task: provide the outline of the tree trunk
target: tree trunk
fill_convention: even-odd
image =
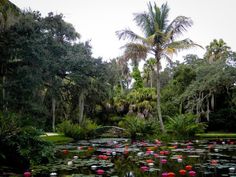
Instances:
[[[3,76],[2,81],[2,98],[3,104],[2,102],[3,110],[6,110],[5,95],[6,97],[5,93],[6,95],[5,90],[5,88],[4,88],[6,80],[6,78],[7,77]]]
[[[150,81],[150,86],[152,89],[153,85],[153,72],[151,70]]]
[[[165,132],[165,128],[163,122],[161,111],[160,100],[161,97],[160,92],[160,57],[156,56],[157,62],[157,108],[158,116],[160,124],[161,129],[164,134]]]
[[[81,91],[80,95],[79,96],[79,124],[81,124],[83,120],[84,108],[84,91]]]
[[[183,102],[181,100],[179,110],[179,114],[182,114],[183,106]]]
[[[211,101],[211,108],[213,111],[215,106],[214,103],[214,99],[215,101],[214,94],[212,92]]]
[[[209,123],[209,115],[210,111],[209,106],[209,98],[207,98],[207,120]]]
[[[56,120],[55,115],[56,101],[54,97],[52,97],[52,129],[54,133],[55,131],[55,118]]]

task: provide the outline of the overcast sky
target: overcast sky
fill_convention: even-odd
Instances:
[[[82,36],[82,41],[90,40],[93,48],[93,56],[97,57],[100,56],[106,59],[114,58],[122,54],[120,47],[125,44],[125,41],[119,41],[115,33],[118,30],[129,28],[138,33],[140,32],[133,22],[133,13],[136,13],[146,11],[148,0],[9,0],[22,9],[28,9],[41,11],[42,15],[47,15],[48,12],[63,13],[66,21],[73,24],[76,29]],[[222,38],[235,52],[236,50],[236,0],[164,0],[156,0],[155,2],[160,6],[163,2],[168,2],[170,9],[170,14],[169,19],[172,20],[179,15],[183,15],[189,17],[193,20],[194,24],[182,38],[189,38],[204,47],[210,43],[214,39],[218,39]],[[174,57],[180,60],[182,56],[191,53],[197,54],[201,57],[205,51],[202,49],[194,49],[182,53]]]

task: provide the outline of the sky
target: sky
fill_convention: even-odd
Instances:
[[[122,55],[123,50],[119,49],[128,41],[119,40],[115,33],[116,31],[128,28],[141,35],[143,35],[133,21],[134,13],[146,12],[148,0],[9,0],[22,9],[39,10],[44,17],[48,12],[61,13],[65,16],[65,21],[71,23],[82,36],[81,41],[91,40],[92,50],[94,57],[102,57],[105,61]],[[170,10],[169,20],[172,21],[176,16],[183,15],[192,19],[194,23],[192,27],[181,37],[179,39],[189,38],[204,47],[205,47],[214,39],[218,39],[222,38],[233,51],[236,51],[236,9],[236,0],[157,0],[155,1],[151,0],[151,2],[156,2],[158,6],[166,2],[168,3]],[[200,57],[202,57],[205,51],[204,49],[196,48],[181,53],[174,57],[174,60],[182,60],[183,56],[189,53],[196,54]]]

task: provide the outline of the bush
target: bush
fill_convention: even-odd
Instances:
[[[155,122],[147,120],[145,120],[141,118],[133,116],[126,116],[123,120],[119,122],[119,126],[125,129],[127,129],[126,130],[128,134],[131,138],[133,140],[137,139],[150,137],[150,135],[155,135],[159,131],[159,127]]]
[[[64,133],[65,136],[70,137],[76,140],[81,138],[82,130],[82,128],[77,124],[73,124],[70,120],[66,120],[61,123],[57,125],[57,130],[60,132]]]
[[[2,162],[2,165],[16,166],[20,169],[29,167],[29,165],[47,163],[54,158],[54,148],[52,143],[42,140],[40,136],[42,132],[31,126],[22,126],[18,115],[10,113],[0,113],[0,166]]]
[[[207,125],[205,124],[207,123],[198,123],[196,122],[197,116],[192,114],[181,114],[171,118],[169,118],[166,126],[167,130],[175,136],[175,138],[182,139],[184,139],[194,137],[195,134],[204,132],[205,129]]]
[[[77,124],[73,124],[71,121],[67,120],[63,121],[62,123],[57,126],[58,131],[64,133],[65,136],[70,137],[76,140],[81,139],[87,139],[93,137],[94,135],[95,130],[99,127],[96,123],[88,119],[86,119],[83,123],[82,125]]]
[[[90,138],[95,136],[95,130],[100,127],[100,126],[96,124],[96,123],[89,119],[85,119],[85,120],[82,125],[82,130],[84,134],[84,138]]]

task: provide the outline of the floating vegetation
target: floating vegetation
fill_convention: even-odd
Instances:
[[[45,177],[52,173],[55,173],[62,177],[77,177],[81,176],[86,177],[104,176],[105,177],[117,177],[115,176],[124,177],[130,174],[136,177],[147,177],[165,176],[169,177],[180,176],[208,176],[210,177],[227,176],[231,177],[236,176],[236,146],[234,141],[203,141],[175,142],[167,144],[160,142],[161,141],[149,142],[143,141],[130,143],[127,139],[97,139],[93,140],[82,141],[64,146],[57,146],[57,159],[54,163],[41,166],[36,166],[32,167],[33,176],[38,177]]]

